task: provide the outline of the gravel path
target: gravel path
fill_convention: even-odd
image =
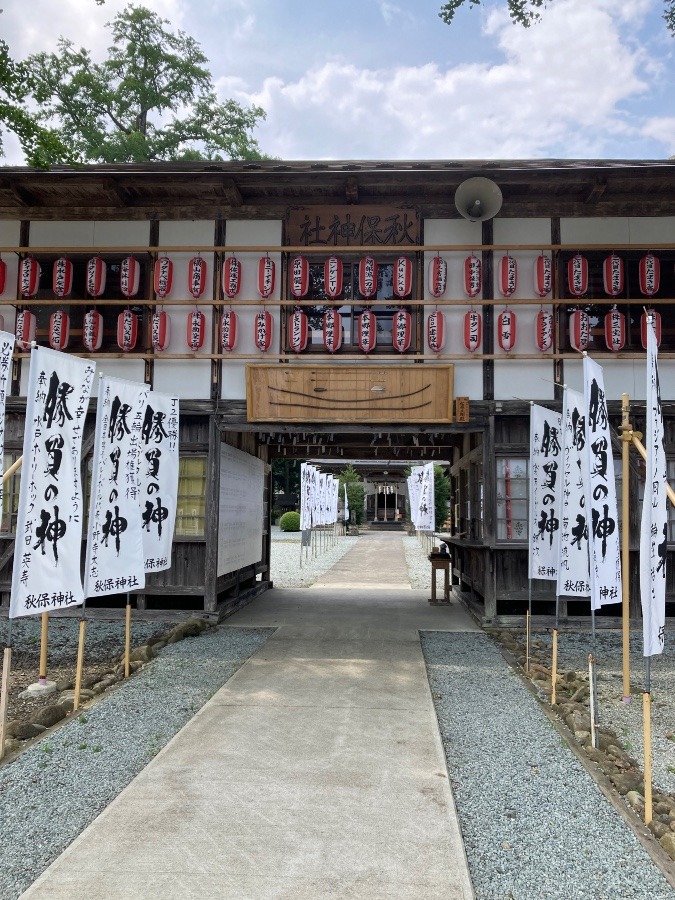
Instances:
[[[101,812],[168,741],[265,641],[273,629],[240,629],[220,626],[200,636],[167,646],[141,672],[109,693],[99,702],[22,753],[16,760],[0,769],[0,897],[4,900],[16,899],[60,853]],[[76,638],[77,620],[69,620]],[[100,624],[96,630],[102,635],[107,629]]]
[[[476,896],[482,900],[636,900],[673,900],[675,894],[656,866],[539,709],[537,703],[508,666],[495,642],[485,634],[425,633],[422,641]]]

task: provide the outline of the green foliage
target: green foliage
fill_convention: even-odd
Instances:
[[[441,531],[448,514],[447,502],[450,496],[450,479],[441,465],[434,465],[434,499],[435,521],[435,531]]]
[[[507,0],[509,15],[514,23],[527,27],[539,20],[541,16],[540,10],[550,5],[554,0]],[[458,10],[467,3],[471,7],[482,5],[480,0],[450,0],[443,4],[439,12],[439,17],[447,24],[451,24]],[[675,0],[663,0],[664,6],[663,18],[670,32],[675,33]]]
[[[364,519],[365,499],[365,489],[362,483],[362,479],[357,470],[350,463],[338,475],[340,496],[344,498],[344,487],[346,484],[348,501],[350,516],[350,521],[354,521],[356,525],[362,524]]]
[[[281,457],[273,460],[271,465],[272,469],[273,483],[274,492],[293,493],[300,494],[300,473],[301,461],[298,460]]]
[[[86,48],[77,49],[72,41],[61,36],[56,53],[35,53],[24,62],[32,96],[41,107],[40,119],[53,127],[52,133],[62,144],[71,147],[74,158],[81,161],[112,163],[203,158],[260,159],[259,147],[250,133],[265,112],[259,107],[244,108],[231,99],[219,103],[200,45],[185,32],[168,30],[169,22],[145,7],[129,5],[108,24],[113,41],[105,61],[97,65]]]
[[[290,511],[283,514],[280,519],[279,522],[280,529],[285,532],[298,532],[300,529],[300,514],[294,511]]]

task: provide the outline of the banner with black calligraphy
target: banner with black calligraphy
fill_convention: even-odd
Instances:
[[[529,558],[529,578],[557,581],[560,538],[560,518],[562,475],[562,449],[561,445],[562,415],[537,405],[532,405],[530,429]]]
[[[584,402],[586,421],[586,452],[588,463],[588,477],[585,496],[589,542],[590,580],[591,588],[591,609],[596,610],[605,605],[621,602],[622,588],[618,518],[614,464],[602,368],[587,356],[583,359],[584,381]]]
[[[140,508],[142,525],[144,563],[146,572],[160,571],[170,568],[176,513],[179,470],[179,399],[152,391],[148,395],[141,432]]]
[[[147,386],[104,376],[100,379],[98,399],[84,587],[86,597],[96,597],[118,593],[127,593],[143,587],[145,583],[142,528],[140,509],[140,476],[142,429],[149,390]]]
[[[5,407],[8,388],[10,382],[11,362],[15,341],[15,335],[0,330],[0,474],[3,474],[5,419]],[[4,485],[0,478],[0,522],[1,520],[3,507]]]
[[[311,506],[310,501],[311,473],[312,465],[305,463],[301,463],[301,469],[300,484],[301,488],[300,495],[300,527],[301,531],[305,531],[311,527]]]
[[[640,584],[643,625],[644,657],[662,654],[664,646],[667,542],[667,477],[663,422],[657,360],[657,343],[651,318],[647,330],[647,363],[645,447],[647,452],[644,495],[642,509],[640,547]]]
[[[95,364],[43,347],[35,347],[31,353],[27,399],[21,484],[20,488],[9,617],[32,615],[81,604],[84,600],[80,568],[83,518],[83,498],[80,474],[83,429],[95,370]]]
[[[418,524],[419,520],[419,503],[422,483],[424,476],[424,466],[412,466],[411,473],[407,480],[409,499],[411,520],[416,529],[420,527]]]
[[[557,594],[583,598],[590,597],[590,583],[588,533],[586,518],[585,486],[588,481],[587,471],[588,463],[585,449],[586,441],[584,397],[581,393],[565,388],[563,402],[562,425],[562,497],[560,517],[560,537],[557,588]]]
[[[435,527],[435,513],[434,468],[433,463],[424,464],[420,488],[419,499],[417,528],[423,531],[433,531]]]

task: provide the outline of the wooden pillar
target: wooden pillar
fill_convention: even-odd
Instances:
[[[483,344],[482,353],[491,355],[494,351],[494,308],[492,304],[482,306],[483,328]],[[492,250],[483,250],[482,255],[483,283],[483,299],[494,299],[494,280],[493,276],[494,268]],[[494,361],[486,358],[483,362],[483,400],[494,400]],[[485,246],[493,244],[494,229],[492,220],[482,222],[482,241]]]
[[[221,435],[216,419],[212,416],[209,423],[209,449],[208,453],[205,508],[205,543],[206,541],[204,584],[204,609],[208,612],[215,612],[217,608],[217,573],[218,547],[220,476],[220,453]]]

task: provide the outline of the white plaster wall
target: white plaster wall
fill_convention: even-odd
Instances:
[[[543,400],[554,399],[554,387],[553,382],[554,374],[552,360],[541,359],[519,361],[495,360],[494,369],[494,400]]]
[[[210,366],[205,363],[195,363],[190,360],[165,360],[155,357],[153,389],[183,399],[208,399],[210,395]]]
[[[92,399],[97,397],[99,378],[99,374],[144,384],[144,365],[142,360],[127,359],[123,360],[108,360],[95,358],[91,360],[96,364],[96,371],[91,394]],[[29,358],[22,359],[20,386],[20,396],[25,397],[27,393],[27,389],[29,373]]]
[[[149,241],[149,221],[100,221],[32,221],[30,228],[30,247],[92,247],[111,248],[134,245],[147,245]]]
[[[454,391],[455,397],[462,396],[469,397],[470,400],[479,401],[483,400],[483,371],[482,360],[473,360],[454,364]]]
[[[611,249],[612,243],[628,243],[631,239],[629,219],[620,217],[614,218],[589,217],[581,219],[573,219],[561,218],[560,224],[561,234],[561,243],[566,244],[576,244],[600,243]]]

